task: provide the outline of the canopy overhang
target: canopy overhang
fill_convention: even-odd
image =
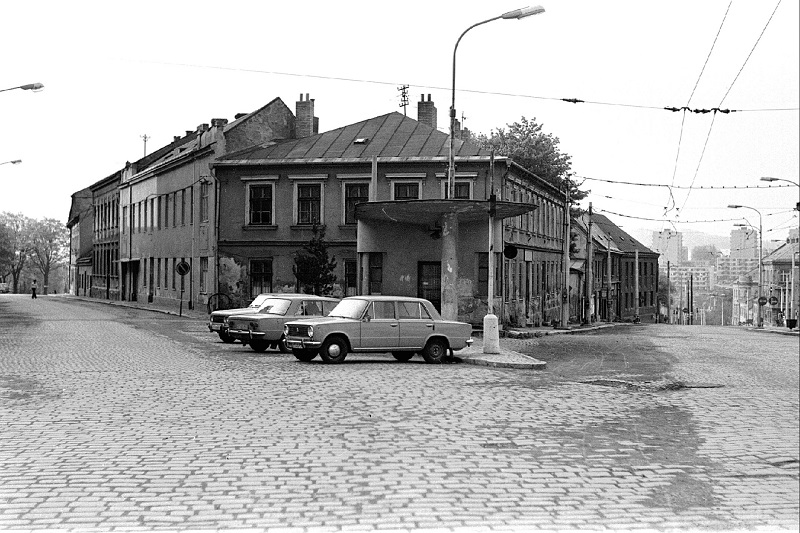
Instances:
[[[401,223],[414,225],[431,226],[439,222],[442,216],[450,214],[457,214],[459,223],[468,223],[488,220],[491,204],[490,200],[476,200],[456,199],[452,200],[434,199],[427,200],[406,200],[371,202],[365,202],[357,204],[355,214],[357,220],[368,221]],[[494,218],[503,219],[523,215],[536,209],[536,205],[518,202],[496,201],[494,205]]]

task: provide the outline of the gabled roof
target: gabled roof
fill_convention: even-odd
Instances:
[[[595,226],[602,231],[609,237],[619,250],[625,253],[633,253],[638,250],[641,253],[660,255],[648,248],[625,232],[606,217],[600,214],[592,213],[592,221]]]
[[[370,159],[374,156],[399,160],[406,160],[449,157],[449,135],[397,112],[393,112],[312,136],[276,142],[245,149],[222,157],[218,161],[222,163],[255,164],[280,161],[285,162],[302,162],[326,160],[349,160]],[[454,152],[457,157],[489,156],[491,152],[460,140],[454,140]]]
[[[789,242],[783,244],[764,258],[763,263],[776,263],[781,262],[792,263],[792,255],[798,252],[799,245],[795,242]]]

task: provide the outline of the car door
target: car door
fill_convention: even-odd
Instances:
[[[420,350],[425,346],[426,340],[434,328],[434,323],[427,311],[418,301],[397,301],[397,308],[399,327],[399,340],[398,347],[401,348]]]
[[[373,301],[368,306],[367,311],[361,324],[361,348],[370,350],[385,349],[388,351],[397,348],[399,336],[399,323],[396,318],[394,301]]]

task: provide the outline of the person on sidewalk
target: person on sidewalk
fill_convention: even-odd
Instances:
[[[36,295],[37,287],[37,280],[35,279],[33,279],[31,287],[32,299],[37,299],[37,293]]]

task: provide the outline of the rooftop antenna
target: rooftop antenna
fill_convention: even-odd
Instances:
[[[408,97],[408,93],[409,85],[402,85],[396,89],[401,92],[401,101],[398,107],[402,107],[404,111],[404,116],[407,116],[407,107],[409,103]]]
[[[146,149],[147,140],[151,138],[145,134],[140,136],[143,140],[144,144],[144,156],[146,157],[147,152]]]

